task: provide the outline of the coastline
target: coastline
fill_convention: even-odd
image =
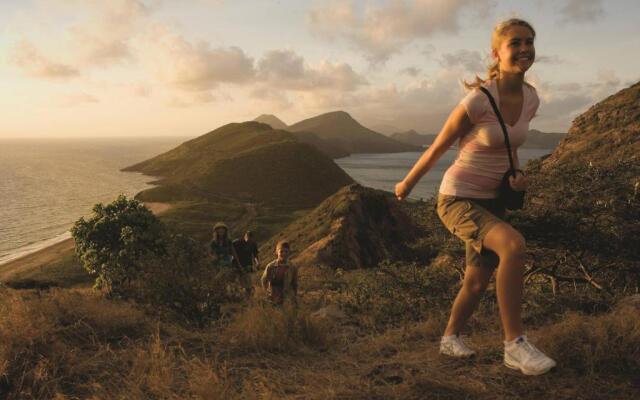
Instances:
[[[0,265],[0,282],[10,279],[17,271],[21,272],[33,269],[56,261],[74,250],[74,242],[73,238],[68,238],[20,256],[5,263]],[[149,202],[143,204],[148,208],[156,215],[160,215],[168,211],[172,206],[167,203],[157,203]]]

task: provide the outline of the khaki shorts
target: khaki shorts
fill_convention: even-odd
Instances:
[[[483,248],[482,242],[485,236],[494,225],[504,222],[504,207],[495,199],[478,199],[464,198],[440,194],[438,197],[437,212],[442,222],[448,230],[465,242],[466,250],[466,266],[496,268],[499,260],[494,252]]]

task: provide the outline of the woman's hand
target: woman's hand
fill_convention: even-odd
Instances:
[[[398,200],[403,200],[408,196],[412,189],[404,180],[400,182],[398,182],[395,186],[395,194]]]
[[[512,189],[516,191],[525,191],[527,187],[528,183],[528,179],[521,171],[517,170],[516,169],[516,174],[515,179],[513,176],[509,176],[509,182]]]

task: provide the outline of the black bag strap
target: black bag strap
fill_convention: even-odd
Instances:
[[[503,118],[493,97],[487,89],[483,86],[479,86],[479,88],[488,98],[490,102],[495,114],[497,117],[503,132],[508,153],[511,174],[515,178],[516,174],[516,170],[514,166],[509,138],[506,126],[504,122]]]

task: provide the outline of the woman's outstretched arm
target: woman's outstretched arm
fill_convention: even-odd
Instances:
[[[407,197],[413,188],[418,182],[435,164],[457,139],[470,132],[473,126],[467,114],[465,109],[462,105],[458,105],[451,113],[442,129],[437,136],[435,140],[424,153],[416,163],[404,179],[395,185],[395,193],[398,199],[402,200]]]

